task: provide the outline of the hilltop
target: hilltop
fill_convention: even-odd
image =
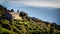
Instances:
[[[58,25],[55,23],[46,22],[41,20],[37,18],[28,16],[28,14],[23,11],[18,12],[20,11],[18,9],[16,13],[13,9],[9,10],[5,7],[1,5],[0,6],[0,34],[60,34],[60,25]]]

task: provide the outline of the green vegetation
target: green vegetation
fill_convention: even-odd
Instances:
[[[34,17],[29,17],[28,14],[22,11],[20,12],[19,16],[21,16],[22,17],[22,20],[14,20],[14,19],[9,20],[5,17],[5,19],[3,18],[3,16],[6,16],[2,14],[7,14],[8,12],[7,12],[8,10],[6,9],[6,10],[4,10],[4,11],[0,8],[0,34],[60,34],[60,25],[58,25],[56,23],[49,23],[49,22],[45,22]],[[13,8],[11,11],[9,10],[10,12],[14,12]],[[1,6],[0,7],[5,8]],[[19,12],[19,10],[18,11]],[[3,11],[3,12],[2,12]],[[4,13],[3,13],[4,12]]]
[[[13,10],[12,8],[10,12],[14,12],[14,8]]]
[[[9,34],[7,33],[12,34],[51,34],[49,33],[54,34],[52,33],[57,34],[57,33],[60,34],[60,31],[54,28],[55,27],[51,28],[49,24],[48,27],[46,26],[47,25],[42,22],[40,27],[40,24],[39,26],[40,22],[39,24],[35,22],[36,23],[32,23],[26,20],[20,20],[14,21],[13,19],[11,23],[9,20],[3,19],[5,20],[0,20],[0,30],[1,32],[0,33],[5,34],[3,33]],[[51,32],[50,33],[50,31],[51,31]]]
[[[28,16],[28,14],[22,11],[21,11],[19,15],[19,16],[23,17],[21,18],[23,19]]]

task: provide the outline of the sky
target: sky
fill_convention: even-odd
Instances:
[[[60,25],[60,0],[0,0],[0,4],[6,7],[8,8],[6,9],[11,9],[9,10],[14,9],[16,13],[17,10],[24,11],[27,13],[28,13],[29,16],[34,17],[35,17],[44,21],[51,22],[51,23],[55,22],[56,24]]]

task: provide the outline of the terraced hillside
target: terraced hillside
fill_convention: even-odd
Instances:
[[[14,12],[10,10],[9,10],[4,7],[0,5],[0,34],[60,34],[60,25],[58,25],[55,23],[46,22],[41,20],[34,17],[32,17],[28,16],[25,12],[20,12],[19,16],[23,18],[20,20],[16,19],[12,19],[13,18],[9,16],[11,19],[9,19],[8,17],[7,18],[5,14],[9,14],[9,12]],[[3,11],[3,9],[4,9],[4,10]]]
[[[9,20],[3,19],[4,20],[0,20],[0,33],[5,34],[60,34],[60,30],[56,29],[56,27],[52,27],[52,29],[50,24],[46,25],[46,23],[42,22],[32,22],[34,23],[27,21],[29,20],[13,20],[10,22]]]

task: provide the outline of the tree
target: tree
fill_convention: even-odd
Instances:
[[[21,16],[23,20],[27,15],[28,14],[23,11],[21,11],[19,15],[20,16]]]
[[[32,19],[28,16],[26,16],[26,19],[29,21]]]
[[[17,10],[17,13],[19,13],[19,10]]]
[[[0,6],[0,13],[1,15],[4,14],[8,13],[7,8],[1,5]]]
[[[3,14],[2,17],[4,19],[10,20],[11,22],[12,18],[12,15],[9,13],[5,13],[7,14]]]
[[[53,22],[54,23],[52,23],[55,28],[57,26],[57,24]]]
[[[29,17],[33,20],[32,21],[38,22],[39,20],[40,19],[33,17]]]
[[[6,7],[4,9],[4,13],[8,13],[8,11]]]
[[[0,7],[0,9],[3,9],[4,8],[1,4]]]
[[[10,12],[14,12],[14,8],[13,10],[12,8]]]

